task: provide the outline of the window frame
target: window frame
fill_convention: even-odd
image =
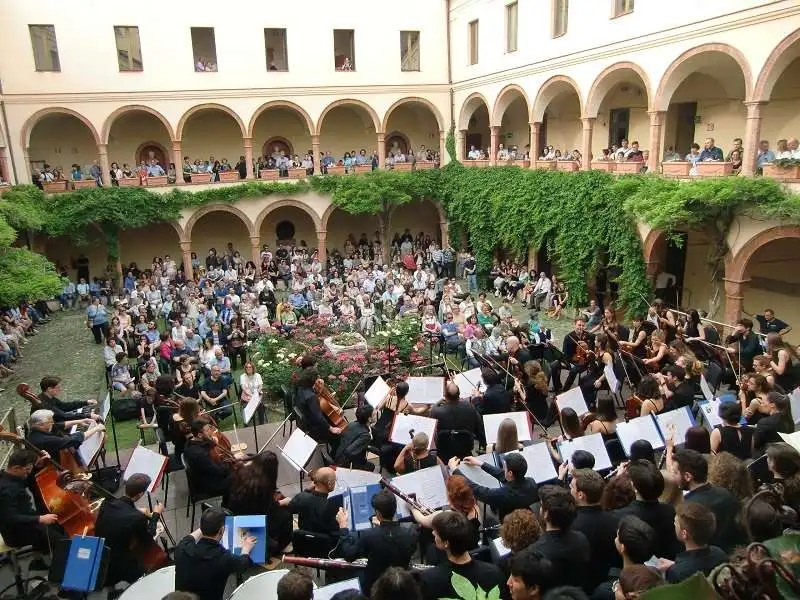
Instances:
[[[467,51],[468,59],[468,66],[473,66],[479,64],[479,19],[474,19],[468,23],[468,53]],[[474,44],[473,41],[473,26],[475,31],[474,40]],[[474,54],[474,60],[472,59]]]
[[[517,52],[519,48],[519,40],[518,36],[519,30],[519,4],[517,0],[515,0],[504,5],[504,53],[508,54]],[[514,14],[513,49],[509,43],[510,27],[510,21],[509,17],[511,13],[513,7]]]
[[[215,73],[219,72],[219,65],[216,50],[216,40],[215,27],[211,26],[190,26],[190,37],[192,48],[192,55],[193,61],[192,68],[195,73]],[[200,57],[196,50],[193,37],[194,30],[200,30],[202,29],[209,30],[212,32],[213,53],[214,53],[213,60],[215,67],[215,69],[211,71],[206,70],[200,71],[197,70],[197,62]],[[203,57],[207,59],[209,57]]]
[[[265,64],[267,72],[285,72],[289,72],[288,37],[288,32],[287,28],[265,27],[263,28],[264,36]],[[267,31],[283,31],[283,53],[285,57],[286,65],[286,69],[278,69],[274,71],[271,71],[269,67],[269,62],[267,40]]]
[[[613,19],[631,14],[635,11],[635,0],[612,0],[612,14],[611,18]],[[626,3],[630,3],[629,8],[625,9],[624,7],[620,10],[618,10],[618,2]]]
[[[401,72],[421,72],[421,32],[418,30],[400,30],[400,68]],[[415,69],[408,69],[404,68],[403,54],[405,46],[404,43],[404,34],[416,34],[416,38],[418,50],[417,51],[417,61]]]
[[[143,62],[142,49],[138,26],[114,25],[113,27],[114,31],[115,43],[117,54],[118,68],[119,72],[144,72]],[[118,41],[117,30],[123,28],[128,30],[132,29],[136,29],[136,35],[139,52],[139,58],[140,68],[133,68],[134,60],[130,53],[128,55],[129,68],[123,69],[120,64],[120,54],[121,50]]]
[[[336,73],[345,72],[356,72],[357,66],[355,59],[355,54],[356,50],[355,45],[355,29],[333,29],[333,39],[334,69]],[[349,56],[344,56],[351,61],[351,68],[347,70],[340,68],[336,63],[336,32],[340,32],[338,31],[350,32],[350,43]]]
[[[569,13],[569,0],[552,0],[551,38],[556,39],[564,36],[568,33]],[[559,3],[563,3],[564,8],[563,31],[556,31],[557,18],[561,11],[558,9],[560,8]]]
[[[34,70],[37,72],[61,72],[60,57],[57,40],[57,35],[54,24],[48,24],[37,23],[28,25],[29,31],[29,35],[34,62]],[[48,28],[52,29],[54,47],[55,45],[56,64],[53,64],[53,69],[45,69],[40,67],[37,63],[37,54],[34,43],[34,38],[33,34],[34,28]]]

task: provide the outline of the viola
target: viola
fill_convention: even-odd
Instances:
[[[332,391],[327,387],[322,379],[318,378],[313,385],[313,389],[319,400],[321,410],[333,427],[344,428],[348,423],[347,419],[344,417],[343,410],[336,399]]]
[[[596,357],[594,351],[590,350],[588,342],[582,340],[577,342],[573,359],[573,363],[581,366],[585,366],[595,361]]]
[[[625,409],[625,416],[626,420],[636,418],[640,415],[641,411],[641,407],[644,401],[645,400],[634,394],[627,399]]]

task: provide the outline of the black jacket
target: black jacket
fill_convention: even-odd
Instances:
[[[588,539],[580,532],[570,529],[563,531],[548,531],[543,533],[535,543],[531,545],[531,549],[540,551],[543,555],[550,559],[555,568],[553,586],[572,585],[586,588],[588,580],[591,554],[591,550]]]
[[[446,430],[463,430],[471,433],[478,439],[482,446],[485,445],[485,437],[481,417],[473,406],[465,402],[447,403],[434,407],[431,412],[431,417],[437,419],[438,423],[437,427],[439,431]]]
[[[489,386],[485,391],[481,400],[479,400],[479,410],[481,414],[486,415],[510,412],[511,408],[511,393],[500,383]]]
[[[319,401],[313,389],[309,387],[299,387],[294,399],[294,405],[310,435],[314,437],[316,432],[323,431],[327,431],[330,425],[327,419],[321,410]]]
[[[678,583],[688,578],[697,572],[701,572],[706,576],[717,566],[728,560],[728,555],[722,550],[715,546],[708,546],[708,547],[690,551],[685,551],[677,555],[674,563],[665,573],[665,578],[668,583]]]
[[[346,467],[354,467],[363,466],[367,462],[366,457],[367,447],[372,440],[370,428],[356,421],[349,423],[342,434],[334,457],[337,466]]]
[[[603,510],[598,506],[578,506],[577,511],[577,516],[571,528],[573,531],[582,532],[589,542],[591,549],[591,561],[584,580],[590,590],[606,580],[610,569],[614,567],[622,568],[622,561],[616,549],[615,542],[619,520],[615,514]]]
[[[679,548],[674,525],[675,511],[673,505],[656,502],[647,502],[636,499],[628,506],[614,511],[615,515],[621,519],[628,515],[635,515],[644,521],[653,528],[656,534],[653,547],[657,552],[659,557],[667,558],[673,560]]]
[[[479,500],[487,504],[496,511],[501,522],[506,515],[514,510],[521,508],[528,508],[539,500],[537,483],[532,479],[527,477],[520,480],[506,481],[503,469],[484,463],[481,468],[502,483],[501,487],[493,489],[476,484],[465,476],[467,482],[473,490],[475,497]],[[454,474],[462,474],[457,469]]]
[[[58,462],[59,451],[67,449],[76,449],[81,445],[84,440],[84,435],[81,431],[73,434],[63,435],[52,432],[48,433],[33,428],[28,435],[29,442],[41,450],[45,450]]]
[[[112,585],[120,581],[132,582],[145,573],[141,565],[141,554],[130,551],[135,548],[144,551],[152,545],[158,519],[158,514],[149,519],[139,511],[130,498],[106,498],[98,511],[95,526],[95,535],[104,538],[106,545],[110,550],[110,561],[106,578],[106,585]]]
[[[54,412],[54,422],[61,422],[83,418],[82,412],[82,408],[87,406],[87,402],[83,401],[66,402],[55,398],[51,398],[43,393],[37,397],[38,405],[31,405],[31,414],[36,410],[45,409]]]
[[[294,496],[288,505],[289,511],[294,514],[298,514],[298,525],[300,529],[312,532],[332,535],[338,533],[339,527],[336,521],[336,514],[338,506],[329,501],[327,494],[310,490],[305,490]]]
[[[364,557],[368,558],[367,568],[360,572],[361,590],[367,597],[375,580],[389,567],[400,567],[407,568],[416,549],[419,532],[415,525],[409,526],[395,522],[384,522],[379,526],[359,532],[350,532],[346,529],[341,529],[340,553],[347,560],[353,560]]]
[[[684,495],[684,502],[693,502],[706,506],[714,513],[716,520],[716,529],[715,534],[711,541],[711,545],[716,546],[727,552],[731,551],[735,545],[746,542],[737,522],[741,507],[740,501],[727,489],[706,484]]]
[[[29,528],[39,525],[39,515],[35,509],[29,489],[27,480],[10,474],[4,470],[0,475],[0,534],[9,546],[22,546],[27,545],[28,533]]]
[[[563,341],[562,348],[564,356],[564,360],[571,363],[574,357],[578,341],[585,341],[588,345],[589,349],[593,349],[594,345],[594,336],[585,331],[583,335],[579,340],[575,331],[573,330],[566,335]]]
[[[189,440],[186,444],[183,455],[191,474],[192,480],[198,492],[214,495],[225,495],[230,488],[230,471],[224,466],[212,460],[210,454],[210,443],[206,441]]]
[[[217,542],[208,538],[201,538],[198,542],[189,534],[181,540],[175,550],[175,590],[195,593],[200,600],[222,600],[227,580],[230,575],[242,572],[253,564],[248,556],[237,556],[226,550]]]
[[[452,585],[452,573],[457,573],[468,580],[476,587],[481,587],[488,597],[493,587],[499,587],[501,598],[506,599],[510,598],[506,582],[507,578],[501,569],[495,565],[480,561],[474,560],[462,565],[458,565],[447,560],[434,567],[426,569],[421,572],[422,591],[424,600],[438,600],[444,598],[455,598],[459,597]]]

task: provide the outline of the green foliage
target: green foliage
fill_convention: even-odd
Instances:
[[[772,161],[772,165],[773,164],[781,168],[794,167],[800,165],[800,159],[790,158],[780,158]]]
[[[499,586],[493,587],[488,593],[479,586],[473,586],[470,580],[454,571],[451,576],[451,585],[459,598],[451,599],[446,598],[441,600],[499,600],[500,596],[500,591]]]
[[[446,150],[448,154],[451,163],[457,162],[457,153],[455,133],[455,123],[452,121],[446,137],[445,144]]]
[[[60,293],[63,287],[61,280],[51,263],[43,256],[32,252],[24,248],[7,247],[0,239],[0,284],[0,306],[15,305],[24,298],[32,301],[44,298],[48,298]]]

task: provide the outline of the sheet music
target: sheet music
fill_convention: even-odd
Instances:
[[[789,434],[778,432],[783,441],[790,445],[794,448],[800,452],[800,432],[796,432]]]
[[[160,481],[169,458],[138,444],[132,454],[123,474],[123,480],[126,481],[133,475],[139,473],[147,475],[151,478],[151,482],[148,487],[147,491],[152,493]]]
[[[800,387],[794,389],[789,396],[791,409],[795,425],[800,424]]]
[[[465,477],[474,483],[478,485],[492,489],[497,489],[501,487],[501,482],[485,471],[480,467],[465,464],[462,462],[458,467],[458,471]]]
[[[570,441],[565,441],[559,444],[559,450],[563,461],[569,461],[576,450],[583,450],[589,452],[594,456],[595,460],[594,471],[600,471],[612,468],[612,463],[605,446],[605,442],[600,433],[596,433],[576,438]]]
[[[353,590],[361,592],[359,578],[354,578],[334,583],[318,588],[313,591],[313,600],[330,600],[336,593],[347,590]]]
[[[715,401],[715,396],[713,392],[704,375],[705,374],[701,374],[700,383],[700,387],[703,395],[707,401]]]
[[[406,399],[409,403],[416,404],[436,404],[443,399],[444,385],[444,377],[407,377],[406,382],[409,386],[409,391]]]
[[[380,482],[381,476],[379,473],[354,469],[350,469],[342,467],[337,467],[335,471],[337,480],[337,488],[339,484],[346,488],[362,487]]]
[[[636,441],[642,439],[646,440],[650,442],[654,450],[659,449],[664,447],[664,442],[661,436],[655,421],[650,414],[643,417],[638,417],[626,423],[621,422],[617,423],[617,435],[627,455],[630,455],[630,449],[632,444]]]
[[[662,437],[665,441],[672,435],[676,446],[685,443],[686,431],[690,428],[695,426],[695,421],[688,406],[667,412],[659,414],[655,416]]]
[[[539,484],[552,480],[557,478],[557,473],[553,464],[553,461],[547,446],[548,442],[540,442],[529,446],[526,446],[520,451],[509,452],[504,455],[515,453],[521,453],[526,460],[528,467],[526,477],[530,477]]]
[[[99,413],[101,416],[104,422],[107,420],[111,405],[110,392],[108,392],[105,396],[100,407]]]
[[[498,467],[502,465],[498,464],[497,455],[495,452],[489,452],[481,455],[476,456],[477,459],[481,461],[492,465]]]
[[[377,408],[390,392],[391,388],[386,383],[382,377],[378,376],[377,378],[370,387],[365,394],[365,399],[373,408]]]
[[[718,413],[722,400],[718,399],[699,403],[699,407],[700,409],[698,415],[702,420],[703,426],[710,431],[715,427],[724,423]]]
[[[518,441],[530,441],[532,438],[531,428],[528,413],[524,411],[514,411],[516,412],[500,413],[483,416],[484,427],[487,444],[494,444],[497,440],[498,429],[502,421],[508,418],[515,422],[517,429]]]
[[[259,396],[257,397],[253,397],[245,404],[242,412],[243,420],[245,425],[249,425],[251,420],[256,412],[261,402],[261,397]]]
[[[455,375],[454,380],[460,391],[460,398],[465,399],[471,397],[474,389],[478,389],[479,392],[485,387],[483,383],[480,368],[475,368]]]
[[[418,502],[424,506],[433,509],[448,505],[444,474],[440,466],[434,466],[393,478],[391,483],[406,494],[415,494]],[[398,502],[398,510],[405,516],[410,514],[405,502]]]
[[[84,440],[78,449],[78,453],[84,465],[88,467],[92,464],[97,457],[99,452],[103,446],[105,438],[105,432],[98,432]]]
[[[556,400],[559,411],[565,408],[571,408],[576,411],[578,418],[589,411],[584,398],[583,393],[580,386],[576,386],[561,394],[556,396]]]
[[[392,442],[404,445],[410,443],[414,434],[422,432],[426,433],[429,439],[428,448],[429,450],[434,443],[437,420],[427,417],[415,415],[405,415],[401,413],[396,413],[394,419],[391,431],[390,440]]]
[[[317,447],[317,441],[297,427],[292,433],[283,448],[279,448],[283,455],[298,472],[303,471]]]
[[[606,377],[611,393],[618,393],[621,388],[621,383],[618,379],[614,370],[612,364],[606,364],[604,368],[604,373]]]

